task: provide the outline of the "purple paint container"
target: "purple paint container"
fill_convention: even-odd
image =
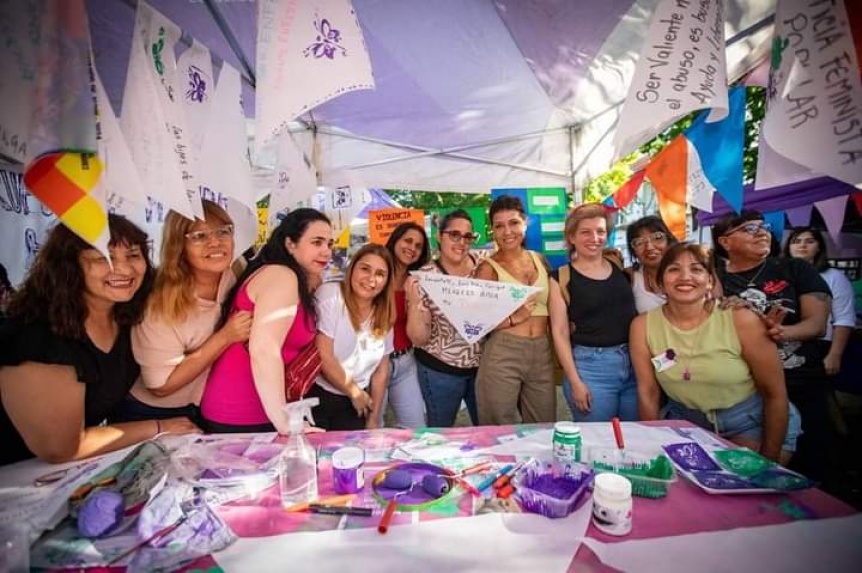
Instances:
[[[361,448],[355,447],[344,447],[335,451],[332,456],[333,485],[336,492],[340,494],[347,494],[356,493],[362,490],[364,486],[364,475],[362,470],[362,466],[364,461],[364,452]]]

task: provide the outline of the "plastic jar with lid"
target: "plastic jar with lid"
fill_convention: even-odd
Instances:
[[[625,477],[611,473],[602,473],[595,476],[593,496],[593,523],[601,531],[610,535],[621,536],[627,535],[632,529],[632,509],[631,482]]]
[[[564,421],[556,423],[554,427],[553,440],[553,450],[554,456],[557,461],[562,463],[577,462],[581,461],[582,440],[580,427],[572,422]]]

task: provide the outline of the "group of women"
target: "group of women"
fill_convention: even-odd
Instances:
[[[656,419],[663,415],[692,421],[782,462],[794,451],[800,417],[787,395],[802,413],[802,423],[814,446],[823,440],[820,374],[835,372],[855,318],[835,311],[830,350],[816,355],[829,313],[830,295],[845,287],[827,286],[808,262],[769,258],[771,238],[762,217],[748,213],[715,226],[718,267],[699,245],[678,244],[659,217],[646,217],[629,226],[626,240],[635,265],[628,270],[606,252],[610,220],[603,206],[588,203],[571,211],[564,226],[571,262],[552,271],[542,256],[523,247],[528,219],[518,198],[503,195],[492,202],[489,215],[497,250],[482,260],[470,248],[478,236],[464,210],[449,211],[438,223],[439,257],[432,262],[426,229],[410,222],[397,228],[385,245],[365,245],[354,254],[342,282],[321,284],[332,250],[332,227],[324,214],[308,208],[290,211],[243,270],[234,265],[233,225],[226,211],[204,200],[205,219],[192,221],[172,212],[166,220],[159,269],[151,268],[146,235],[122,217],[110,216],[110,261],[60,225],[51,232],[21,289],[12,297],[0,335],[0,429],[14,447],[4,447],[0,464],[35,456],[51,461],[78,459],[129,445],[163,433],[285,431],[285,370],[311,344],[320,352],[321,371],[308,395],[320,399],[313,413],[318,426],[333,431],[381,427],[388,403],[399,427],[452,426],[463,401],[474,424],[549,422],[556,420],[555,355],[564,375],[563,390],[575,421]],[[415,270],[532,286],[540,289],[480,343],[468,344],[410,273]],[[822,264],[826,247],[816,231],[808,229],[791,236],[788,255]],[[722,295],[735,295],[736,304],[718,304]],[[790,285],[776,291],[776,280]]]

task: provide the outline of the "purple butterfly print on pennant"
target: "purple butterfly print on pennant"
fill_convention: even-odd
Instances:
[[[314,42],[303,51],[303,54],[307,59],[310,55],[317,59],[324,57],[333,60],[337,50],[343,56],[347,55],[346,49],[340,44],[341,40],[341,35],[339,30],[333,27],[327,18],[321,19],[316,15],[314,24],[317,34]]]
[[[188,74],[189,86],[186,92],[186,98],[201,103],[207,98],[207,84],[201,70],[196,66],[193,65],[188,67]]]

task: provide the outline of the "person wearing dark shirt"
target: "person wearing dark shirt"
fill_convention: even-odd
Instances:
[[[611,223],[605,209],[600,204],[584,204],[569,213],[565,225],[565,233],[572,250],[572,261],[568,265],[569,281],[560,280],[566,266],[551,274],[549,305],[552,337],[557,355],[565,376],[563,390],[574,420],[584,422],[608,421],[614,417],[632,421],[638,418],[637,387],[632,368],[628,345],[629,325],[637,313],[633,292],[627,277],[619,267],[605,258],[604,252]]]
[[[758,211],[743,210],[739,215],[733,214],[726,216],[713,227],[713,241],[717,258],[716,269],[723,295],[739,297],[764,317],[773,329],[773,338],[778,342],[789,398],[801,414],[803,431],[791,467],[814,479],[825,479],[829,474],[832,431],[828,406],[828,393],[821,346],[817,340],[825,334],[831,299],[829,288],[812,265],[800,259],[786,259],[771,257],[772,240],[769,226]]]
[[[23,286],[11,299],[8,319],[0,328],[0,433],[3,437],[0,465],[34,457],[56,463],[80,459],[116,450],[149,439],[162,432],[183,433],[195,431],[196,427],[185,418],[101,425],[123,399],[140,372],[131,352],[130,329],[140,319],[152,272],[145,233],[121,216],[109,215],[109,260],[60,223],[54,228],[40,250]]]

